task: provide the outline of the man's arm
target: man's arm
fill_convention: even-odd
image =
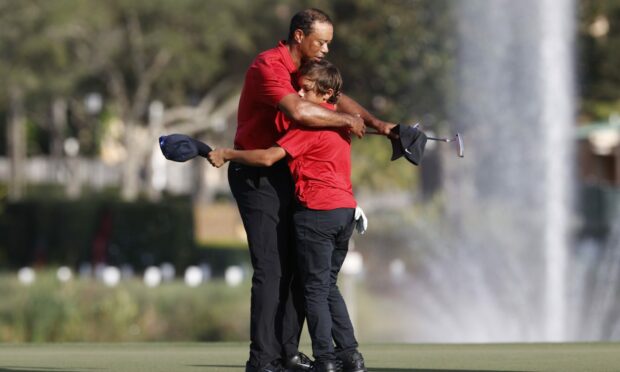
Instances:
[[[208,155],[208,160],[213,166],[218,168],[228,161],[233,161],[252,166],[261,166],[268,167],[286,156],[286,151],[280,147],[272,147],[268,149],[246,150],[238,150],[227,148],[221,148],[212,150]]]
[[[364,122],[360,116],[352,115],[348,113],[332,111],[321,106],[304,100],[296,94],[288,94],[280,100],[278,107],[288,118],[305,126],[317,128],[324,127],[348,127],[352,133],[362,139],[365,132],[365,126]]]
[[[340,95],[336,109],[339,112],[346,113],[352,115],[357,115],[361,117],[366,125],[385,135],[389,135],[391,130],[396,124],[383,121],[371,114],[363,107],[353,99],[343,94]]]

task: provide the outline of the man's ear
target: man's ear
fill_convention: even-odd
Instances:
[[[303,39],[305,36],[304,32],[300,29],[296,29],[294,32],[293,36],[294,36],[293,38],[296,43],[301,43]]]

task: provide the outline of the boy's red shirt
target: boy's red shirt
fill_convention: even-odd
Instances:
[[[308,208],[318,210],[330,210],[340,208],[355,208],[357,204],[353,194],[351,180],[351,142],[348,128],[328,128],[314,129],[293,124],[287,133],[276,142],[287,152],[289,157],[288,164],[295,182],[295,190],[296,196],[300,203]],[[333,105],[323,104],[325,108],[335,109]],[[277,115],[284,117],[281,112]]]

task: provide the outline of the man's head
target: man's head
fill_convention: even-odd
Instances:
[[[333,25],[331,20],[327,14],[320,10],[316,9],[306,9],[295,14],[291,21],[288,38],[289,45],[298,45],[301,56],[301,63],[310,60],[319,60],[325,57],[329,51],[328,46],[333,37]]]
[[[320,60],[318,61],[310,61],[301,66],[299,70],[299,76],[298,83],[300,88],[298,93],[304,99],[317,104],[327,102],[335,104],[339,98],[342,87],[342,78],[338,69],[327,60]]]

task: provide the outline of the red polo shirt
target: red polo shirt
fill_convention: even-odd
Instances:
[[[355,208],[357,204],[353,195],[351,181],[351,155],[350,136],[347,128],[330,128],[314,129],[301,126],[293,125],[287,133],[276,142],[289,154],[289,167],[295,182],[295,190],[297,199],[307,208],[318,210],[330,210],[338,208]],[[323,104],[327,108],[334,109],[333,105]]]
[[[260,53],[252,63],[247,71],[244,84],[240,98],[238,110],[238,124],[234,144],[236,148],[245,150],[254,149],[265,149],[271,147],[283,134],[288,128],[290,122],[286,120],[280,120],[276,122],[276,115],[278,111],[278,104],[283,97],[292,93],[297,94],[292,82],[295,77],[297,70],[286,44],[282,40],[277,47]]]

